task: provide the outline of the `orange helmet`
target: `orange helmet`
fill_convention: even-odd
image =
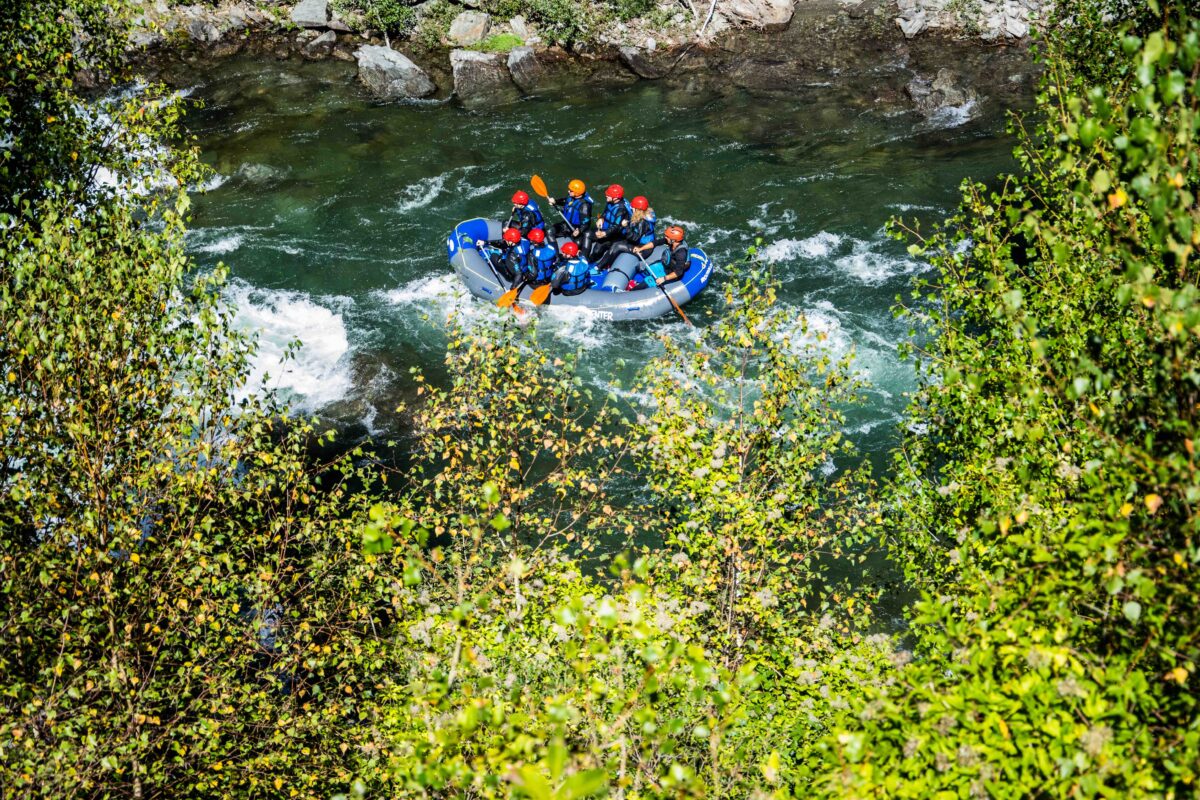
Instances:
[[[632,208],[644,211],[648,210],[649,206],[649,203],[647,198],[643,196],[636,196],[629,202]]]
[[[514,205],[525,205],[529,203],[530,198],[527,192],[519,190],[512,196],[512,201]]]
[[[586,190],[586,186],[584,182],[578,179],[572,179],[568,184],[568,192],[573,196],[578,197],[583,195]]]
[[[610,200],[616,201],[622,199],[624,196],[624,188],[618,184],[612,184],[605,190],[605,196]]]
[[[676,243],[682,242],[686,233],[683,228],[677,225],[673,225],[666,228],[664,232],[664,236],[668,241]]]
[[[509,227],[503,233],[503,237],[504,241],[510,244],[516,244],[520,242],[521,238],[521,234],[519,229]]]
[[[579,249],[578,244],[573,241],[567,241],[561,246],[560,251],[563,255],[573,258],[579,254]]]
[[[546,235],[544,230],[539,228],[532,228],[526,237],[532,242],[539,244],[544,243]]]

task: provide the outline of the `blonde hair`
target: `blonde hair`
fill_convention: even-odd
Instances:
[[[648,218],[653,212],[653,208],[649,208],[644,211],[640,209],[634,209],[631,221],[631,224],[636,224]]]

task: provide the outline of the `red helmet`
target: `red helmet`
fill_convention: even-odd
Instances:
[[[563,255],[573,258],[579,254],[579,246],[573,241],[567,241],[561,246],[560,251]]]
[[[629,202],[632,208],[644,211],[648,210],[649,206],[649,203],[647,198],[643,196],[636,196]]]
[[[624,196],[624,188],[618,184],[613,184],[608,187],[605,192],[605,196],[610,200],[621,200]]]
[[[503,240],[510,244],[518,244],[521,239],[521,234],[519,229],[510,227],[503,231]]]
[[[529,231],[527,238],[532,242],[539,244],[544,243],[546,235],[544,230],[539,228],[534,228]]]
[[[512,201],[514,205],[525,205],[529,203],[530,199],[528,193],[522,190],[518,190],[512,197]]]

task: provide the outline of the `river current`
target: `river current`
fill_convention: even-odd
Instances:
[[[953,212],[963,178],[989,179],[1011,167],[1011,141],[1004,136],[1004,108],[984,100],[927,117],[873,104],[846,87],[824,81],[767,97],[729,90],[683,89],[646,81],[623,89],[561,91],[491,111],[470,112],[452,102],[374,103],[353,83],[353,65],[229,60],[190,76],[192,97],[204,102],[187,123],[216,174],[196,200],[188,246],[201,265],[229,264],[238,325],[261,336],[254,375],[301,407],[366,434],[385,435],[398,425],[392,409],[411,392],[410,366],[438,373],[449,317],[500,313],[466,294],[447,263],[444,237],[462,218],[506,215],[510,196],[537,172],[559,193],[574,176],[598,187],[619,181],[629,194],[646,194],[660,218],[686,226],[691,244],[704,248],[718,265],[708,292],[687,306],[689,317],[701,328],[723,312],[722,285],[749,245],[762,238],[761,252],[782,281],[781,302],[837,355],[850,352],[869,387],[866,404],[850,413],[849,433],[876,460],[895,442],[906,395],[915,385],[913,369],[896,355],[908,329],[890,310],[913,278],[930,268],[885,234],[886,220],[899,214],[930,225]],[[690,336],[674,316],[643,323],[611,323],[574,311],[548,308],[539,325],[539,336],[554,349],[582,352],[582,375],[593,387],[638,402],[628,389],[637,370],[660,349],[659,335]],[[294,359],[280,363],[289,341],[303,342]]]

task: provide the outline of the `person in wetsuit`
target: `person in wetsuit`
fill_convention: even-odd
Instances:
[[[597,270],[607,270],[621,253],[634,252],[643,258],[649,257],[655,246],[655,228],[656,216],[646,197],[638,196],[629,201],[632,211],[631,221],[619,241],[614,241],[604,254],[596,263]]]
[[[625,200],[623,187],[614,183],[605,190],[606,204],[596,222],[595,230],[589,232],[585,235],[583,251],[588,259],[593,262],[601,258],[613,243],[623,238],[632,216],[632,209],[629,203]]]
[[[685,231],[681,226],[673,225],[666,228],[663,236],[655,240],[655,248],[665,243],[669,246],[660,261],[649,264],[651,271],[648,275],[644,268],[627,284],[626,289],[630,291],[644,288],[648,285],[660,286],[666,283],[683,279],[690,265],[690,257],[689,248],[685,240]],[[661,276],[655,274],[659,269],[663,270]]]
[[[512,197],[513,208],[506,227],[517,227],[522,235],[527,237],[532,229],[545,229],[544,219],[536,202],[532,200],[527,192],[519,190]]]
[[[568,194],[561,198],[550,198],[548,202],[560,210],[565,220],[553,224],[552,233],[557,238],[571,238],[578,244],[587,232],[592,221],[593,201],[586,191],[586,185],[580,179],[573,179],[568,184]]]

